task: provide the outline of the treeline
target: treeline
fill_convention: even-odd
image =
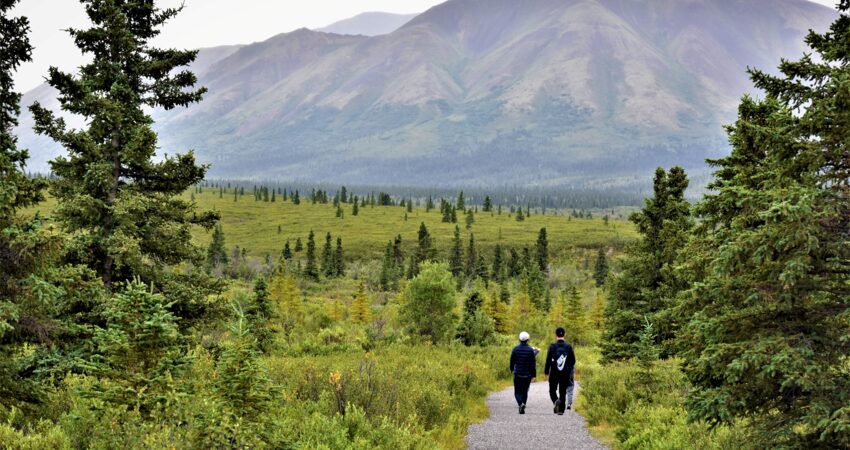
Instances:
[[[361,208],[380,206],[399,206],[411,213],[414,207],[423,207],[426,213],[436,208],[438,200],[443,223],[458,223],[458,208],[468,229],[474,221],[474,214],[478,212],[492,212],[501,215],[503,210],[516,217],[516,221],[523,221],[533,214],[548,214],[546,205],[532,209],[532,205],[528,203],[522,206],[496,204],[490,195],[485,195],[479,205],[471,202],[463,190],[459,191],[455,201],[441,197],[437,198],[430,196],[424,199],[408,197],[398,197],[383,191],[360,194],[351,193],[345,185],[330,193],[326,190],[313,188],[303,192],[289,187],[272,187],[256,184],[247,189],[247,196],[257,202],[289,202],[299,206],[303,199],[313,204],[332,204],[337,210],[337,218],[344,217],[343,205],[351,204],[351,216],[357,216]],[[195,200],[194,195],[210,191],[218,194],[219,198],[231,197],[235,203],[246,196],[246,187],[230,183],[204,182],[195,186],[191,197]],[[567,213],[569,217],[584,219],[594,218],[594,212],[588,209],[573,209]],[[597,212],[607,222],[616,212],[612,209]]]
[[[421,188],[423,187],[350,185],[346,188],[349,193],[358,192],[360,198],[377,196],[384,192],[396,204],[405,199],[412,200],[416,206],[424,205],[428,198],[437,199],[441,198],[450,199],[456,198],[461,190],[465,193],[467,204],[482,207],[487,196],[494,205],[531,207],[538,209],[603,209],[621,206],[640,206],[648,191],[631,190],[559,187],[544,188],[519,186],[473,187],[448,188],[444,187]],[[275,191],[279,197],[285,190],[290,195],[298,190],[302,197],[316,190],[330,195],[341,194],[341,186],[327,183],[286,182],[271,180],[245,180],[209,179],[200,184],[205,187],[224,188],[231,190],[236,188],[250,192],[256,187],[262,187],[268,191]]]
[[[807,39],[816,56],[782,63],[778,76],[751,69],[752,81],[767,95],[762,101],[744,96],[738,110],[738,120],[727,129],[733,150],[729,156],[710,162],[717,169],[708,195],[693,207],[684,199],[688,181],[683,169],[657,170],[653,195],[632,219],[642,237],[627,250],[620,273],[611,280],[602,357],[609,362],[634,358],[646,366],[659,359],[678,359],[687,381],[685,405],[690,419],[714,425],[735,425],[746,435],[737,444],[757,448],[850,448],[850,245],[850,160],[847,153],[850,140],[850,2],[842,1],[839,7],[841,14],[827,34],[811,33]],[[649,378],[633,387],[641,393],[660,380]],[[635,424],[626,422],[621,432],[641,438]],[[652,406],[653,394],[638,401]]]

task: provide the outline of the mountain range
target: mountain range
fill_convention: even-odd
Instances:
[[[722,125],[733,121],[739,96],[753,91],[745,68],[774,69],[782,57],[797,58],[806,50],[803,40],[809,29],[825,31],[838,14],[829,8],[802,0],[450,0],[411,18],[379,15],[336,24],[322,31],[301,29],[254,44],[203,49],[192,68],[209,91],[202,103],[178,111],[154,111],[162,152],[173,154],[192,147],[201,161],[212,164],[211,176],[286,180],[409,185],[533,185],[629,187],[650,178],[654,166],[682,164],[698,178],[706,175],[704,159],[728,152]],[[25,115],[19,130],[21,145],[31,149],[30,170],[41,170],[61,150],[30,131],[31,119]],[[52,90],[44,85],[24,95],[24,106],[37,99],[50,105]]]

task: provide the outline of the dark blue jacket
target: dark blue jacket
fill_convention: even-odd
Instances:
[[[533,378],[537,376],[536,369],[536,361],[534,349],[526,342],[521,342],[520,344],[513,348],[510,359],[510,370],[514,375],[524,377],[531,377]]]

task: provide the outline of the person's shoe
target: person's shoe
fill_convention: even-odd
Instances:
[[[525,410],[526,406],[524,403],[519,405],[519,414],[525,414]]]
[[[560,411],[560,400],[555,400],[554,405],[554,413],[558,414]]]
[[[567,410],[571,410],[571,404],[568,404],[566,408]]]

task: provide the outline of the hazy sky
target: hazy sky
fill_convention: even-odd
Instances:
[[[380,11],[407,14],[421,12],[445,0],[186,0],[182,0],[186,6],[185,10],[166,26],[159,40],[160,45],[184,48],[198,48],[229,44],[244,44],[264,40],[279,33],[291,31],[302,27],[319,28],[366,11]],[[78,0],[22,0],[13,14],[27,16],[31,23],[31,41],[34,47],[33,62],[21,67],[16,77],[16,90],[26,91],[41,83],[50,64],[71,71],[81,63],[82,58],[67,33],[61,30],[71,27],[83,28],[88,23],[85,13]],[[164,7],[180,5],[181,0],[162,0],[157,3]]]
[[[399,13],[421,12],[445,0],[185,0],[185,11],[167,25],[159,39],[160,45],[182,48],[197,48],[228,44],[244,44],[263,40],[277,34],[303,27],[316,28],[368,11],[381,11]],[[17,89],[25,92],[41,83],[50,64],[71,72],[83,60],[64,29],[70,27],[83,28],[87,23],[86,16],[78,0],[22,0],[14,13],[26,16],[31,20],[31,40],[34,47],[33,62],[22,66],[16,77]],[[163,0],[158,3],[162,6],[178,6],[182,0]],[[812,0],[833,7],[838,0]]]

